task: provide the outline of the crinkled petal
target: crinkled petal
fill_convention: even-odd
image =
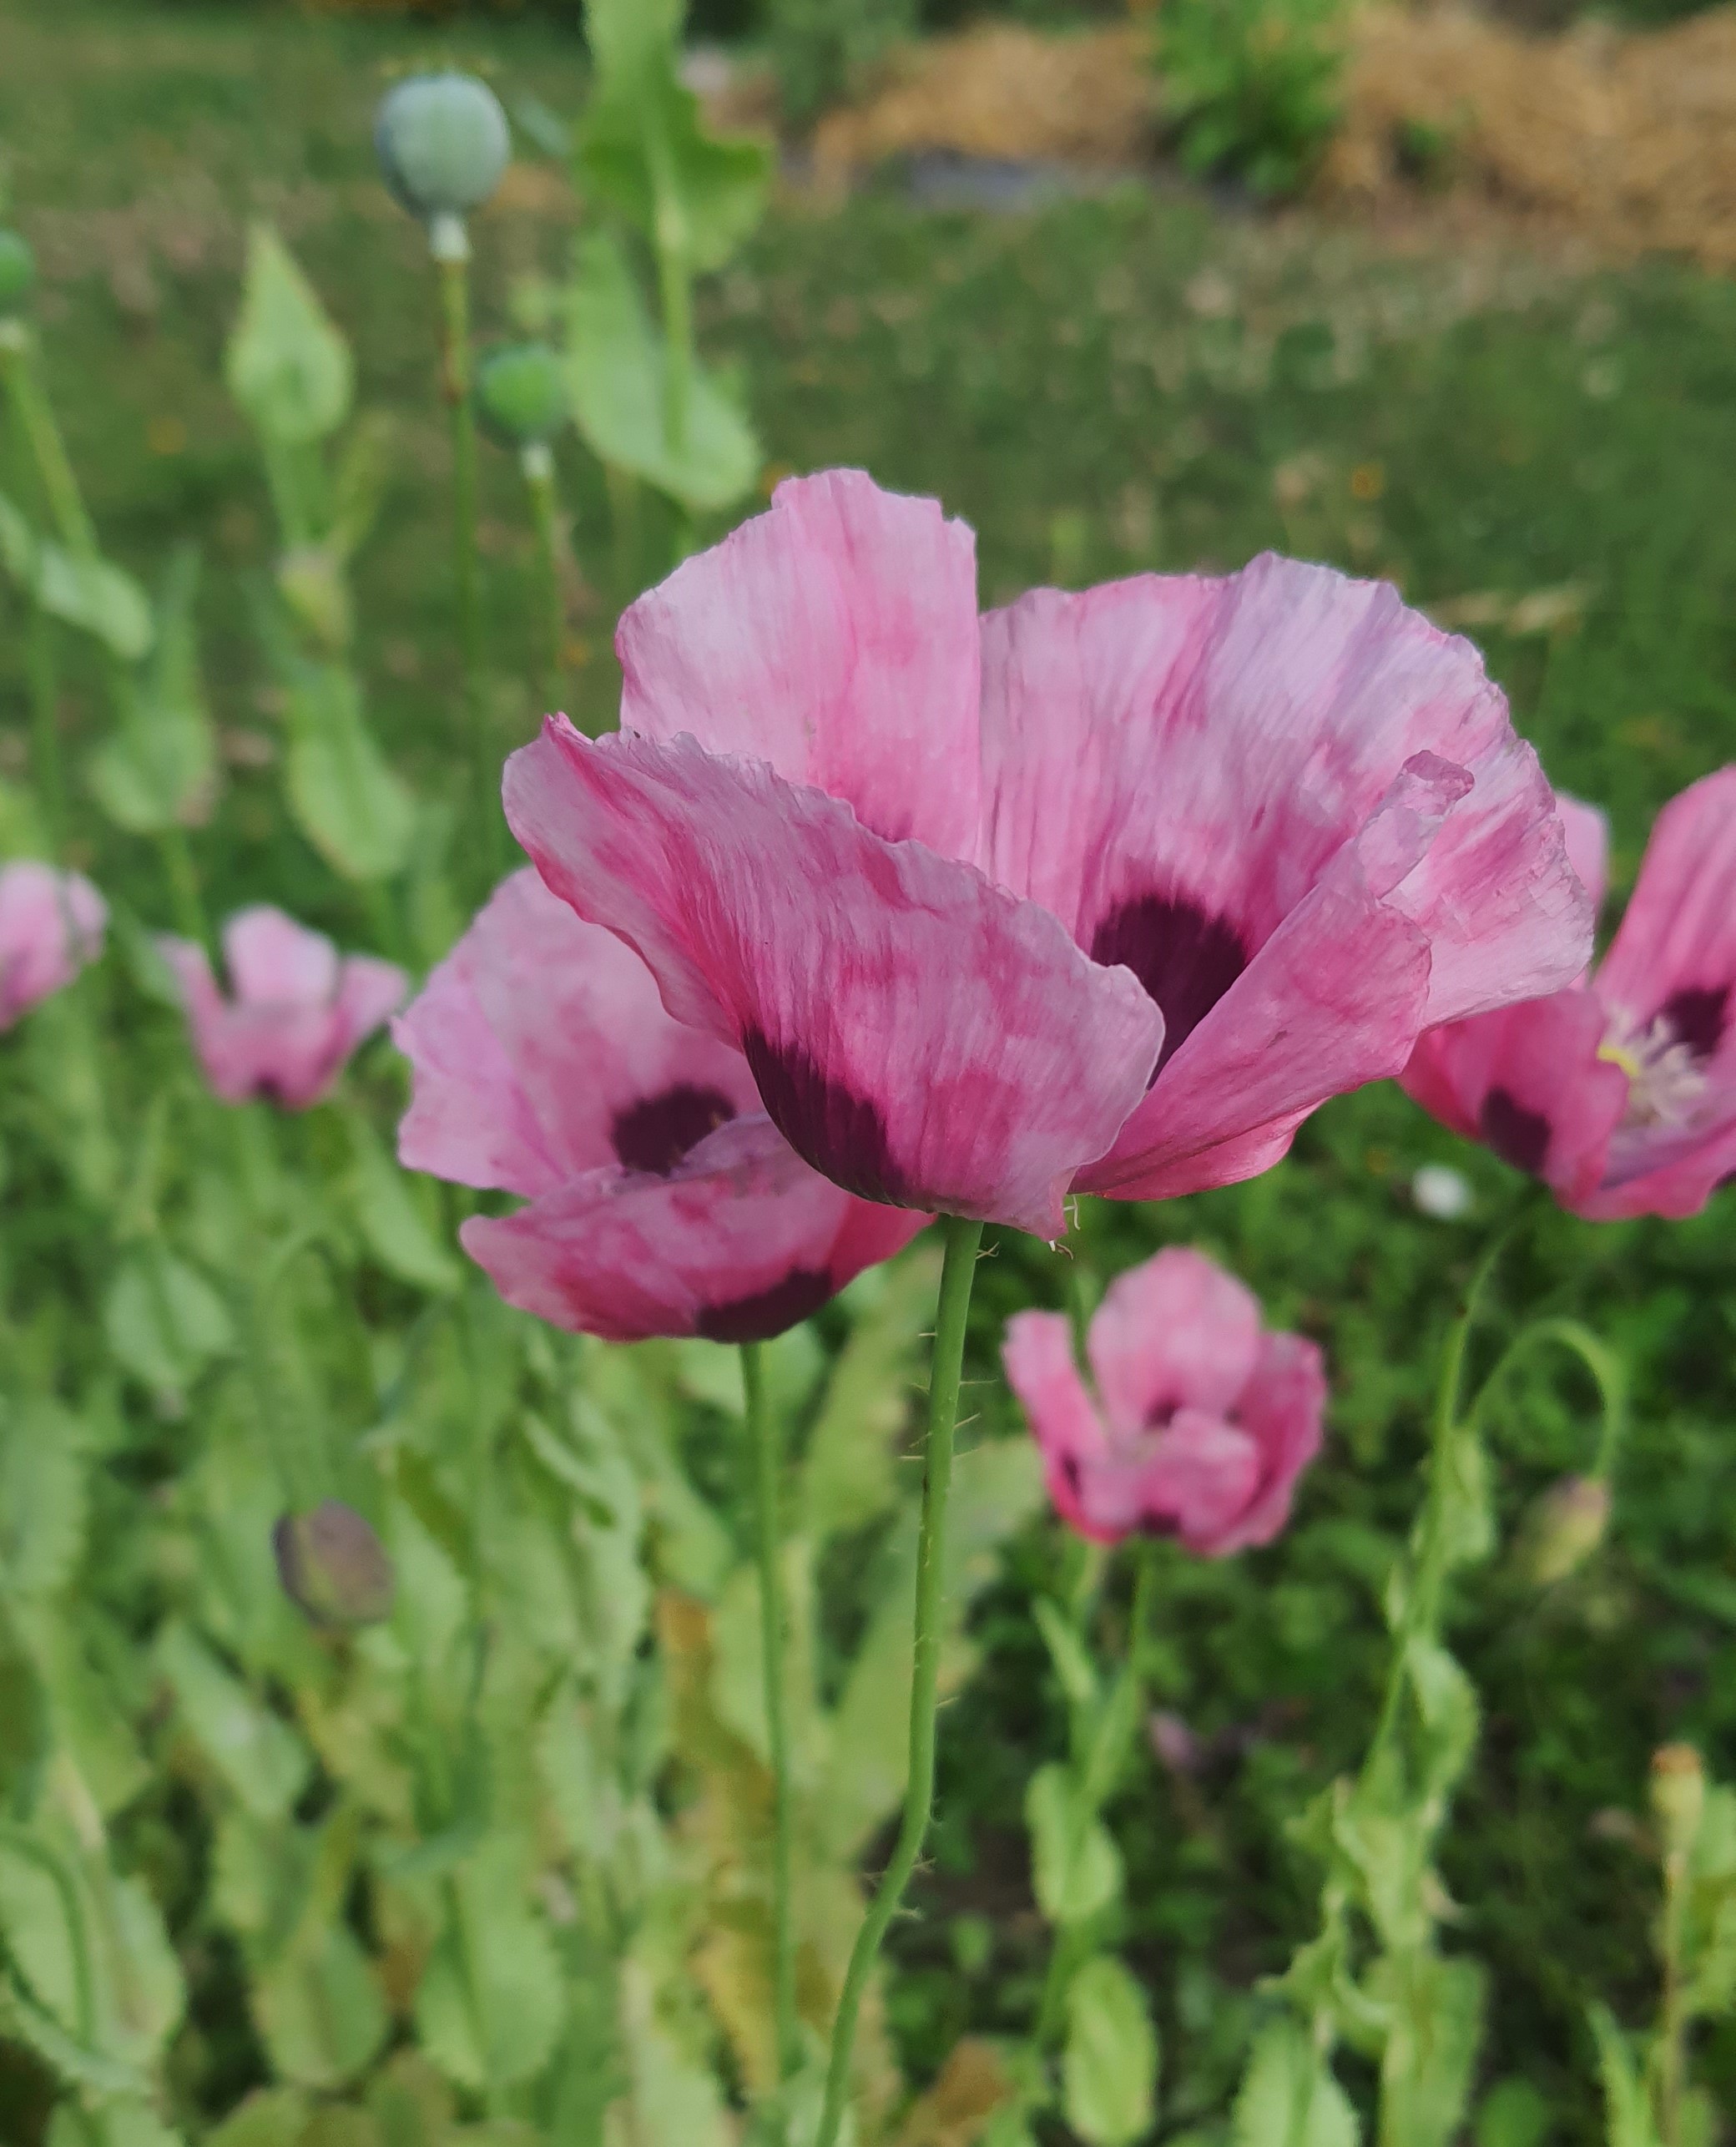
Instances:
[[[1600,1183],[1611,1143],[1628,1099],[1628,1080],[1619,1068],[1599,1057],[1607,1017],[1596,994],[1582,988],[1432,1030],[1421,1039],[1401,1079],[1408,1094],[1453,1131],[1481,1142],[1513,1166],[1543,1180],[1570,1205]]]
[[[1204,1550],[1214,1557],[1269,1543],[1289,1520],[1297,1479],[1320,1451],[1327,1390],[1323,1356],[1317,1345],[1300,1336],[1279,1332],[1264,1336],[1254,1373],[1237,1406],[1237,1422],[1255,1442],[1260,1454],[1259,1484],[1241,1512]]]
[[[410,982],[405,972],[397,966],[369,955],[347,956],[342,963],[336,1008],[345,1057],[385,1023],[404,1002]]]
[[[1428,998],[1429,951],[1421,930],[1387,899],[1424,854],[1462,790],[1463,773],[1425,761],[1400,775],[1390,797],[1259,950],[1249,967],[1199,1023],[1127,1123],[1109,1155],[1079,1175],[1080,1189],[1122,1198],[1168,1197],[1227,1180],[1220,1173],[1224,1150],[1239,1162],[1258,1158],[1262,1144],[1285,1141],[1301,1117],[1333,1095],[1400,1071],[1410,1056]]]
[[[770,510],[684,564],[624,614],[616,637],[624,677],[622,727],[666,741],[686,732],[709,750],[765,760],[790,781],[820,789],[850,804],[863,825],[891,841],[915,836],[946,856],[974,856],[977,834],[979,663],[974,538],[966,524],[946,519],[937,502],[882,492],[861,472],[838,470],[780,485]]]
[[[256,904],[234,914],[225,925],[222,935],[224,960],[235,998],[242,1004],[327,1006],[336,997],[340,980],[339,957],[331,940],[304,927],[276,907]]]
[[[1238,1528],[1260,1487],[1263,1456],[1254,1435],[1203,1410],[1184,1408],[1151,1443],[1148,1454],[1130,1476],[1142,1526],[1154,1532],[1173,1532],[1189,1551],[1199,1555],[1220,1555],[1234,1546]]]
[[[1002,1364],[1008,1383],[1020,1403],[1043,1460],[1048,1493],[1056,1509],[1070,1525],[1095,1539],[1114,1540],[1124,1530],[1093,1523],[1083,1503],[1084,1468],[1106,1457],[1109,1445],[1095,1405],[1082,1381],[1074,1357],[1070,1323],[1061,1315],[1031,1310],[1017,1315],[1008,1322],[1002,1346]]]
[[[1128,913],[1143,905],[1153,936],[1148,981],[1167,1006],[1172,1051],[1209,1002],[1210,968],[1220,990],[1311,889],[1418,754],[1431,754],[1471,773],[1452,840],[1436,847],[1434,876],[1412,890],[1420,921],[1451,950],[1439,991],[1457,965],[1457,945],[1497,937],[1480,989],[1516,997],[1542,956],[1520,936],[1525,921],[1547,942],[1550,918],[1577,898],[1552,802],[1474,649],[1406,608],[1392,588],[1266,554],[1226,580],[1145,576],[1069,596],[1040,589],[983,621],[986,866],[1000,882],[1054,909],[1084,947],[1129,935]],[[1510,884],[1486,886],[1498,851]]]
[[[8,1027],[23,1011],[63,987],[101,951],[107,920],[107,904],[95,887],[80,874],[60,872],[40,861],[25,860],[0,868],[0,1030]]]
[[[1724,1090],[1721,1113],[1710,1121],[1672,1134],[1654,1130],[1643,1141],[1634,1141],[1601,1185],[1565,1203],[1589,1220],[1614,1220],[1648,1215],[1678,1220],[1698,1214],[1716,1190],[1736,1179],[1736,1091]]]
[[[1606,815],[1598,808],[1557,791],[1557,801],[1563,827],[1568,862],[1587,892],[1594,913],[1602,907],[1607,886],[1608,828]]]
[[[1214,1261],[1187,1247],[1168,1247],[1120,1276],[1110,1286],[1089,1324],[1088,1350],[1097,1387],[1109,1424],[1116,1433],[1137,1434],[1162,1416],[1185,1406],[1221,1416],[1229,1411],[1253,1372],[1260,1343],[1260,1310],[1251,1291]]]
[[[558,1326],[621,1341],[696,1334],[729,1343],[770,1338],[812,1314],[872,1260],[886,1257],[926,1225],[927,1216],[891,1211],[879,1230],[865,1230],[858,1215],[862,1205],[804,1165],[765,1116],[755,1115],[719,1128],[664,1177],[611,1167],[586,1174],[505,1218],[472,1217],[461,1228],[461,1240],[507,1301]]]
[[[1697,1055],[1709,1065],[1736,1068],[1736,766],[1728,766],[1694,784],[1672,801],[1658,816],[1634,891],[1596,982],[1605,1004],[1643,1023],[1661,1013],[1669,1014],[1679,1033],[1693,1035]]]
[[[556,718],[507,765],[507,816],[550,887],[583,916],[621,934],[648,962],[671,1013],[744,1049],[766,1109],[798,1152],[836,1182],[867,1197],[1013,1224],[1052,1237],[1061,1234],[1068,1180],[1106,1149],[1146,1086],[1162,1039],[1161,1016],[1131,975],[1089,962],[1053,917],[918,843],[883,842],[835,800],[786,783],[760,763],[719,759],[684,739],[666,745],[623,735],[589,743]]]
[[[672,1161],[714,1125],[760,1108],[751,1074],[739,1050],[669,1017],[650,972],[628,945],[601,926],[585,922],[527,867],[503,882],[394,1028],[396,1041],[414,1067],[412,1102],[399,1130],[399,1154],[406,1165],[475,1186],[499,1187],[533,1198],[588,1171],[619,1164],[645,1169]]]

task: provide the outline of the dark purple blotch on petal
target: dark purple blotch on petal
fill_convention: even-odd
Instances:
[[[718,1090],[688,1084],[679,1084],[655,1095],[642,1099],[616,1114],[611,1127],[611,1141],[619,1161],[628,1169],[667,1176],[694,1146],[736,1115],[734,1104]]]
[[[775,1046],[757,1029],[744,1036],[743,1048],[768,1114],[799,1155],[825,1176],[860,1198],[893,1205],[919,1207],[925,1203],[911,1190],[893,1158],[884,1119],[876,1106],[822,1072],[810,1056],[796,1048]]]
[[[835,1293],[829,1274],[797,1268],[773,1286],[750,1296],[703,1309],[696,1320],[696,1331],[704,1338],[720,1343],[736,1344],[768,1341],[789,1330],[818,1311]]]
[[[1686,1045],[1697,1058],[1708,1058],[1715,1053],[1722,1038],[1731,990],[1728,985],[1707,988],[1687,988],[1674,993],[1659,1009],[1660,1018],[1668,1023],[1675,1040]]]
[[[1552,1129],[1547,1117],[1524,1108],[1503,1088],[1493,1088],[1486,1094],[1480,1114],[1479,1128],[1482,1139],[1496,1154],[1515,1168],[1533,1175],[1540,1174],[1550,1142]]]
[[[1122,902],[1101,920],[1092,934],[1090,958],[1103,966],[1123,965],[1131,969],[1164,1015],[1165,1030],[1158,1072],[1229,989],[1248,965],[1249,949],[1239,928],[1183,897],[1151,893]]]

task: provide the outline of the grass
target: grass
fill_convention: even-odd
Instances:
[[[1343,231],[1236,220],[1140,187],[1002,217],[919,213],[891,183],[838,209],[789,200],[704,303],[708,349],[743,371],[774,468],[860,462],[886,483],[937,493],[978,528],[985,595],[1154,568],[1231,567],[1271,545],[1397,578],[1412,599],[1471,623],[1554,778],[1611,811],[1617,889],[1629,883],[1657,806],[1736,751],[1736,289],[1668,267],[1577,275],[1502,249],[1388,256]],[[258,10],[21,5],[0,8],[0,130],[16,211],[45,266],[41,325],[72,449],[111,548],[147,576],[189,529],[207,548],[203,626],[234,792],[198,846],[217,899],[266,892],[361,938],[366,927],[277,814],[258,760],[275,720],[248,624],[246,583],[266,565],[267,513],[251,452],[220,381],[245,217],[275,216],[357,348],[363,404],[391,413],[396,481],[359,579],[363,664],[382,732],[417,780],[438,783],[456,750],[454,667],[425,249],[373,182],[367,122],[389,70],[437,56],[486,61],[502,89],[570,104],[583,78],[574,42],[545,23],[431,33]],[[1106,1270],[1178,1236],[1223,1252],[1264,1295],[1269,1316],[1322,1337],[1335,1372],[1335,1440],[1279,1546],[1228,1566],[1169,1568],[1165,1698],[1225,1754],[1200,1784],[1143,1776],[1115,1815],[1131,1866],[1129,1941],[1162,1996],[1169,2094],[1209,2113],[1233,2084],[1253,1984],[1310,1926],[1310,1879],[1280,1821],[1360,1750],[1383,1659],[1378,1592],[1416,1500],[1430,1345],[1506,1174],[1456,1146],[1390,1090],[1322,1113],[1285,1166],[1252,1185],[1163,1210],[1093,1210],[1086,1243]],[[1736,1772],[1736,1590],[1728,1576],[1736,1478],[1736,1302],[1729,1193],[1696,1224],[1587,1228],[1553,1217],[1511,1267],[1504,1304],[1571,1306],[1631,1358],[1638,1412],[1610,1548],[1587,1575],[1541,1602],[1500,1564],[1463,1604],[1455,1638],[1484,1695],[1485,1737],[1446,1857],[1459,1938],[1495,1968],[1488,2076],[1522,2071],[1550,2093],[1562,2139],[1596,2136],[1585,2002],[1600,1994],[1634,2022],[1650,2009],[1651,1869],[1611,1815],[1639,1808],[1650,1750],[1682,1735]],[[921,1922],[901,1937],[892,2019],[919,2072],[967,2024],[1009,2029],[1028,2022],[1039,1958],[1023,1870],[1018,1804],[1029,1769],[1063,1734],[1025,1600],[1062,1553],[1047,1533],[1031,1538],[980,1622],[985,1671],[945,1720],[941,1821]],[[612,611],[648,566],[657,530],[613,531],[601,478],[569,444],[562,472],[586,580],[571,591],[575,695],[594,715],[613,699]],[[490,458],[483,523],[503,747],[529,726],[530,539],[506,458]],[[1591,1401],[1568,1374],[1522,1385],[1496,1427],[1503,1518],[1589,1452]],[[514,277],[559,269],[569,216],[553,174],[527,168],[478,230],[482,321],[503,332]],[[1062,1265],[1044,1249],[1008,1240],[980,1293],[973,1353],[985,1379],[1001,1316],[1029,1295],[1061,1302]],[[104,834],[88,808],[81,824],[103,876],[154,922],[167,917],[152,855]],[[1408,1201],[1409,1174],[1428,1159],[1457,1162],[1478,1193],[1471,1221],[1429,1222]],[[16,659],[0,650],[1,773],[18,764],[26,717]],[[1727,2104],[1736,2093],[1736,2033],[1725,2026],[1703,2056]],[[93,737],[97,700],[74,691],[68,722]]]

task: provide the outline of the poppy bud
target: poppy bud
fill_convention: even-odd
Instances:
[[[459,219],[491,197],[510,158],[510,136],[506,117],[492,90],[475,77],[453,73],[411,77],[395,86],[381,102],[376,119],[375,146],[386,185],[403,207],[424,220]]]
[[[569,411],[565,370],[558,353],[544,343],[531,342],[498,349],[487,355],[479,366],[477,381],[477,412],[484,428],[501,444],[521,448],[550,440],[567,421]]]
[[[11,230],[0,230],[0,316],[8,316],[21,311],[35,283],[36,267],[33,251],[22,236]]]
[[[395,1591],[395,1575],[391,1563],[373,1528],[354,1508],[328,1498],[308,1513],[282,1516],[273,1531],[273,1546],[284,1590],[315,1626],[350,1629],[381,1621],[390,1615]]]
[[[1516,1553],[1516,1562],[1527,1579],[1537,1587],[1551,1587],[1577,1569],[1599,1545],[1606,1532],[1612,1503],[1607,1482],[1600,1477],[1567,1476],[1547,1488],[1535,1502],[1528,1515]]]
[[[1659,1828],[1666,1857],[1685,1857],[1692,1850],[1698,1833],[1705,1801],[1705,1776],[1700,1756],[1693,1747],[1683,1742],[1664,1745],[1654,1753],[1652,1762],[1650,1790],[1652,1807]]]

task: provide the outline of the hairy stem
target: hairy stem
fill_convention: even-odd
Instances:
[[[854,2039],[860,2004],[889,1925],[898,1908],[926,1838],[932,1808],[947,1508],[966,1320],[982,1225],[948,1216],[942,1220],[946,1249],[931,1360],[926,1448],[917,1564],[909,1740],[909,1770],[901,1827],[893,1854],[867,1912],[852,1951],[834,2024],[824,2106],[813,2147],[835,2147],[845,2114]]]
[[[776,1417],[767,1405],[760,1345],[755,1341],[740,1346],[748,1430],[753,1465],[767,1740],[773,1783],[772,1888],[774,1924],[774,2015],[779,2079],[789,2079],[799,2064],[792,1892],[792,1819],[784,1672],[785,1613],[782,1586],[780,1508],[782,1458]]]

